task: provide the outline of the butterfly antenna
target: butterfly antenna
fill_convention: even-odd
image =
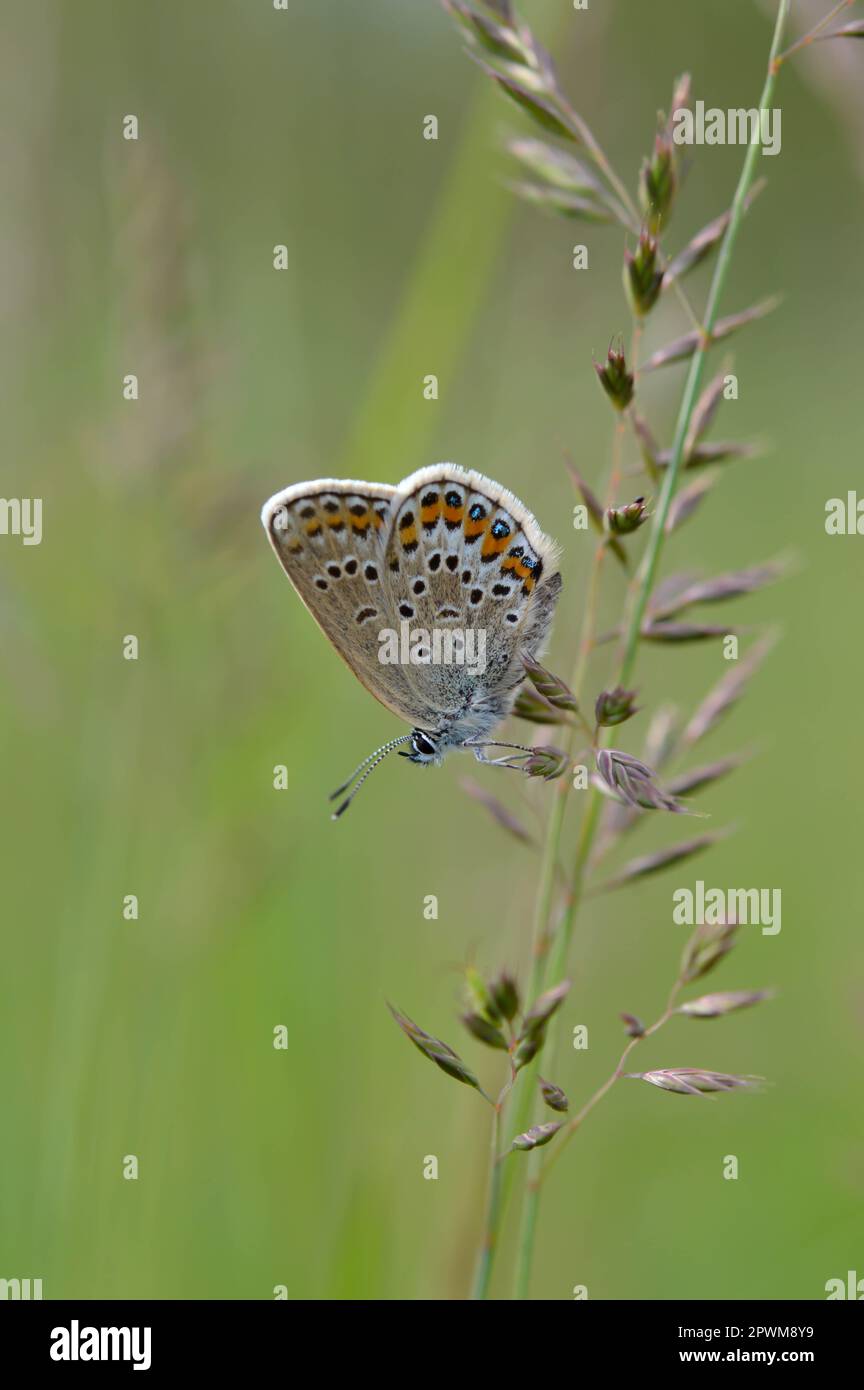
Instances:
[[[332,819],[338,819],[346,810],[367,778],[383,759],[396,747],[400,744],[408,741],[411,737],[410,733],[394,739],[383,745],[367,757],[355,770],[346,782],[330,794],[329,800],[334,800],[343,793],[356,782],[348,796],[332,815]]]
[[[393,740],[375,750],[362,761],[346,781],[342,784],[329,795],[329,800],[334,800],[348,789],[366,766],[381,754],[410,737],[410,734]]]

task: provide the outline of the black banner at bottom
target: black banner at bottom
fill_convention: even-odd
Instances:
[[[4,1367],[15,1365],[19,1374],[48,1371],[59,1379],[72,1374],[98,1377],[100,1368],[154,1377],[186,1371],[224,1376],[234,1371],[291,1370],[306,1338],[308,1351],[331,1358],[335,1345],[320,1337],[321,1327],[296,1322],[291,1302],[21,1302],[7,1302],[0,1309],[0,1334]],[[530,1305],[526,1305],[531,1359],[538,1368],[547,1359],[538,1348],[578,1349],[579,1365],[588,1357],[608,1372],[719,1365],[808,1366],[822,1373],[836,1366],[855,1364],[861,1335],[861,1317],[834,1302],[582,1302],[561,1304],[553,1322],[530,1334]],[[428,1375],[439,1346],[442,1363],[452,1367],[456,1348],[429,1324],[423,1340],[422,1369]],[[475,1311],[470,1329],[478,1352],[494,1327]],[[361,1342],[344,1346],[353,1362],[375,1328],[367,1312]],[[394,1367],[406,1361],[397,1336],[393,1343]],[[333,1330],[349,1312],[341,1314],[327,1303]],[[382,1322],[382,1335],[391,1338]]]

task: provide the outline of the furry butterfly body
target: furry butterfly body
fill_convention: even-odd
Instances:
[[[523,656],[538,656],[549,632],[561,584],[555,544],[544,534],[530,511],[511,493],[485,476],[446,462],[417,471],[397,486],[327,478],[294,485],[275,495],[263,506],[262,521],[281,565],[324,634],[365,687],[391,711],[413,726],[411,733],[385,747],[410,741],[412,762],[439,762],[452,747],[470,748],[481,761],[491,733],[509,713],[524,675]],[[483,663],[465,661],[466,635],[482,639]],[[409,638],[410,659],[393,660],[392,633]]]

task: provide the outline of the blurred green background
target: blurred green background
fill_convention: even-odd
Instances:
[[[0,536],[3,775],[0,1276],[43,1278],[45,1297],[269,1298],[278,1283],[294,1298],[431,1299],[465,1297],[483,1202],[489,1114],[476,1094],[430,1068],[393,1027],[385,997],[454,1045],[495,1085],[500,1060],[459,1033],[460,962],[525,971],[537,856],[506,837],[459,786],[471,774],[539,832],[552,792],[452,758],[438,773],[387,763],[343,822],[331,824],[325,795],[369,749],[401,730],[329,650],[270,555],[257,511],[277,487],[327,474],[395,482],[418,467],[449,457],[512,486],[563,545],[565,583],[549,664],[570,668],[592,542],[573,529],[562,447],[598,485],[608,465],[611,418],[590,363],[629,322],[620,286],[621,232],[552,220],[510,198],[499,137],[528,127],[464,56],[452,24],[434,0],[294,0],[285,14],[265,0],[17,0],[1,18],[3,495],[44,498],[42,546]],[[782,310],[734,341],[741,400],[723,406],[716,436],[768,440],[765,457],[727,468],[709,503],[667,548],[664,569],[724,570],[793,550],[801,559],[794,579],[723,613],[749,627],[780,620],[784,637],[740,708],[711,736],[710,755],[756,745],[760,756],[700,799],[713,828],[735,823],[739,832],[694,865],[587,904],[578,929],[564,1031],[587,1024],[589,1051],[565,1050],[553,1076],[579,1102],[608,1074],[621,1049],[620,1009],[654,1017],[675,972],[684,930],[671,924],[671,889],[694,883],[782,888],[782,934],[747,929],[710,988],[780,987],[777,1001],[724,1021],[676,1021],[633,1060],[638,1067],[696,1065],[767,1075],[766,1093],[700,1103],[627,1083],[611,1094],[557,1168],[542,1211],[533,1294],[560,1300],[585,1283],[591,1298],[822,1298],[826,1279],[864,1268],[860,1055],[864,1022],[859,724],[863,539],[824,535],[824,502],[861,484],[862,118],[854,71],[826,45],[819,65],[791,65],[781,76],[783,154],[760,162],[770,184],[745,224],[722,311],[782,291]],[[576,14],[564,0],[526,0],[523,11],[555,53],[567,88],[631,186],[677,72],[692,71],[695,96],[725,108],[757,102],[774,6],[619,0]],[[727,667],[715,645],[643,652],[637,677],[644,707],[672,699],[687,714]],[[697,148],[669,239],[674,248],[729,204],[742,151]],[[667,443],[682,378],[673,368],[652,378],[643,401]],[[628,841],[625,856],[680,839],[682,822],[656,818]],[[684,330],[671,296],[652,320],[647,349]],[[618,612],[624,583],[608,566],[604,622]],[[494,1293],[507,1295],[511,1221]],[[571,269],[573,243],[589,244],[590,271]],[[120,138],[124,114],[140,116],[139,142]],[[617,740],[638,751],[646,714]],[[140,375],[140,401],[121,399],[127,372]],[[722,1181],[725,1154],[739,1156],[740,1180]],[[435,372],[441,399],[424,401],[421,378]],[[122,659],[123,635],[139,636],[139,661]],[[123,921],[122,899],[139,896],[140,920]],[[289,270],[273,271],[274,244],[288,245]],[[125,1154],[138,1155],[139,1181],[122,1179]],[[611,651],[594,666],[593,692],[610,672]],[[427,113],[440,121],[438,142],[421,138]],[[288,791],[271,786],[278,763],[289,767]],[[439,1157],[439,1181],[422,1178],[428,1154]],[[439,919],[423,918],[425,895],[438,895]],[[277,1024],[288,1027],[288,1050],[271,1046]]]

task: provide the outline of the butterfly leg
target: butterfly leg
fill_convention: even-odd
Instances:
[[[483,739],[469,739],[462,746],[468,749],[472,749],[479,761],[485,761],[480,751],[485,748],[503,748],[513,750],[526,755],[532,753],[533,749],[527,746],[514,744],[506,742]]]
[[[519,764],[528,754],[530,750],[521,750],[515,758],[511,752],[501,757],[491,759],[486,757],[481,747],[474,746],[473,750],[476,760],[480,763],[487,766],[496,766],[522,772],[522,768]],[[488,746],[503,746],[518,749],[517,745],[502,745],[484,745]]]

